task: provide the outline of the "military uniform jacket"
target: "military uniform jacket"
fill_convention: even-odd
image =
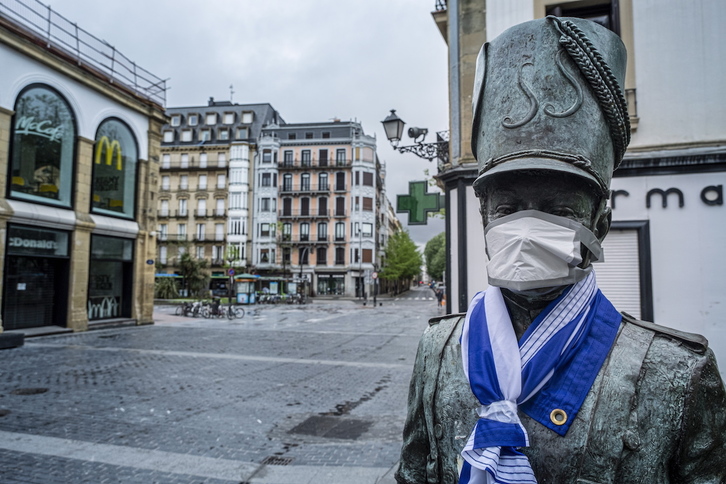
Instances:
[[[726,393],[712,352],[703,337],[680,332],[635,319],[625,315],[614,344],[568,433],[562,437],[520,412],[520,417],[529,435],[530,447],[522,449],[529,459],[539,484],[612,483],[639,483],[658,484],[681,483],[726,483]],[[396,475],[397,482],[407,484],[438,483],[457,483],[460,453],[477,419],[476,410],[480,405],[472,393],[463,371],[459,341],[464,319],[462,314],[431,320],[420,342],[411,383],[400,465]]]

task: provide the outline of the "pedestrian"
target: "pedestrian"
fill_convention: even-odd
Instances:
[[[466,313],[431,320],[420,342],[411,382],[401,458],[396,477],[398,483],[532,483],[549,484],[602,483],[726,483],[726,393],[714,356],[703,337],[640,321],[616,310],[598,288],[591,262],[602,259],[601,243],[610,228],[609,184],[629,142],[628,114],[623,91],[626,51],[616,33],[584,19],[548,17],[514,26],[481,48],[474,81],[472,147],[479,166],[473,188],[479,200],[486,244],[488,288],[474,296]]]
[[[435,294],[438,302],[437,305],[438,308],[441,308],[444,297],[444,293],[443,289],[439,288],[435,290]]]

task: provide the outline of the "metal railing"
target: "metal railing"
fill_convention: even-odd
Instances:
[[[438,11],[443,11],[447,10],[447,0],[435,0],[435,10]]]
[[[108,80],[122,85],[143,97],[165,107],[166,81],[140,67],[121,53],[113,46],[82,29],[38,0],[3,0],[0,4],[0,15],[44,41],[47,48],[53,48],[63,52],[80,65],[86,65],[104,76],[108,76]]]

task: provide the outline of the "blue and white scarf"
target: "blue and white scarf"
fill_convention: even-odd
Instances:
[[[467,313],[461,339],[463,368],[474,394],[482,405],[478,410],[479,418],[462,453],[464,460],[459,484],[517,484],[537,482],[527,457],[518,449],[529,445],[528,435],[518,416],[518,408],[537,421],[563,436],[573,421],[613,343],[622,317],[597,288],[594,271],[567,290],[539,314],[518,343],[500,288],[492,287],[474,296]],[[567,416],[559,422],[550,417],[555,408]]]

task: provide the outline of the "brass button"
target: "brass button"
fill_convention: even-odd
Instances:
[[[568,417],[565,411],[561,409],[554,409],[550,415],[550,419],[552,423],[559,426],[564,425],[567,421]]]

